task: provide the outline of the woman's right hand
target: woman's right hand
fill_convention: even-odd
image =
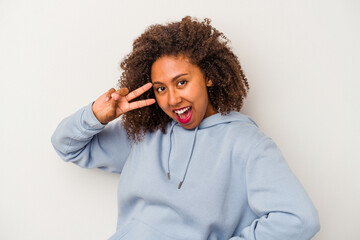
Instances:
[[[92,106],[92,110],[95,116],[102,124],[106,124],[120,116],[122,114],[135,109],[151,105],[151,104],[155,103],[155,99],[149,99],[137,101],[129,103],[132,100],[141,95],[152,87],[152,83],[147,83],[141,87],[129,93],[129,90],[127,88],[123,88],[116,91],[114,88],[112,88],[97,99]]]

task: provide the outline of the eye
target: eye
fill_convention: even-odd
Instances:
[[[188,82],[186,80],[182,80],[177,83],[178,86],[182,86],[186,84]]]
[[[156,91],[160,93],[161,92],[165,90],[165,87],[159,87],[155,89],[157,90]]]

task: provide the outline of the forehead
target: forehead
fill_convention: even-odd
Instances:
[[[189,59],[185,57],[179,56],[178,57],[174,56],[163,56],[156,60],[153,64],[151,68],[151,77],[152,81],[163,81],[171,79],[180,74],[186,74],[191,75],[199,69],[196,65],[191,64]]]

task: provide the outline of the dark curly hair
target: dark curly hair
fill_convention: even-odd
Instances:
[[[191,63],[197,65],[203,72],[205,79],[211,79],[213,84],[208,90],[208,94],[210,102],[215,109],[222,114],[226,114],[232,111],[240,111],[249,88],[248,82],[237,57],[232,51],[228,45],[229,40],[219,31],[210,25],[211,20],[205,19],[201,22],[196,19],[186,16],[179,22],[174,22],[164,25],[152,25],[139,37],[134,41],[132,52],[126,56],[120,65],[123,71],[118,84],[120,88],[127,87],[130,91],[134,90],[151,81],[151,68],[153,63],[159,58],[163,56],[183,56],[188,58]],[[122,115],[123,124],[127,132],[129,139],[135,142],[141,141],[145,133],[160,129],[164,134],[167,124],[172,120],[156,103],[150,106],[130,111]],[[135,100],[152,98],[156,98],[154,92],[149,90]]]

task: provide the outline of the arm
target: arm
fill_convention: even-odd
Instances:
[[[120,123],[104,125],[99,122],[92,111],[92,103],[63,120],[56,129],[51,139],[53,146],[60,157],[67,162],[72,162],[84,168],[99,168],[111,172],[120,173],[127,157],[130,151],[130,145],[128,141],[126,131],[122,128]]]
[[[279,149],[271,139],[267,138],[258,143],[251,153],[247,163],[246,172],[247,190],[249,206],[258,217],[248,226],[242,229],[240,236],[231,238],[233,240],[306,240],[310,239],[319,231],[320,227],[317,211],[316,210],[301,184],[289,168]]]
[[[120,123],[105,125],[109,122],[117,118],[122,114],[137,108],[145,107],[154,103],[155,99],[149,99],[130,102],[131,101],[151,88],[153,84],[149,83],[131,92],[126,88],[120,89],[116,91],[113,88],[99,97],[94,103],[83,108],[60,123],[52,137],[52,144],[57,152],[65,161],[72,162],[82,167],[89,168],[99,168],[107,171],[120,173],[130,151],[130,146],[125,129],[121,127]]]

